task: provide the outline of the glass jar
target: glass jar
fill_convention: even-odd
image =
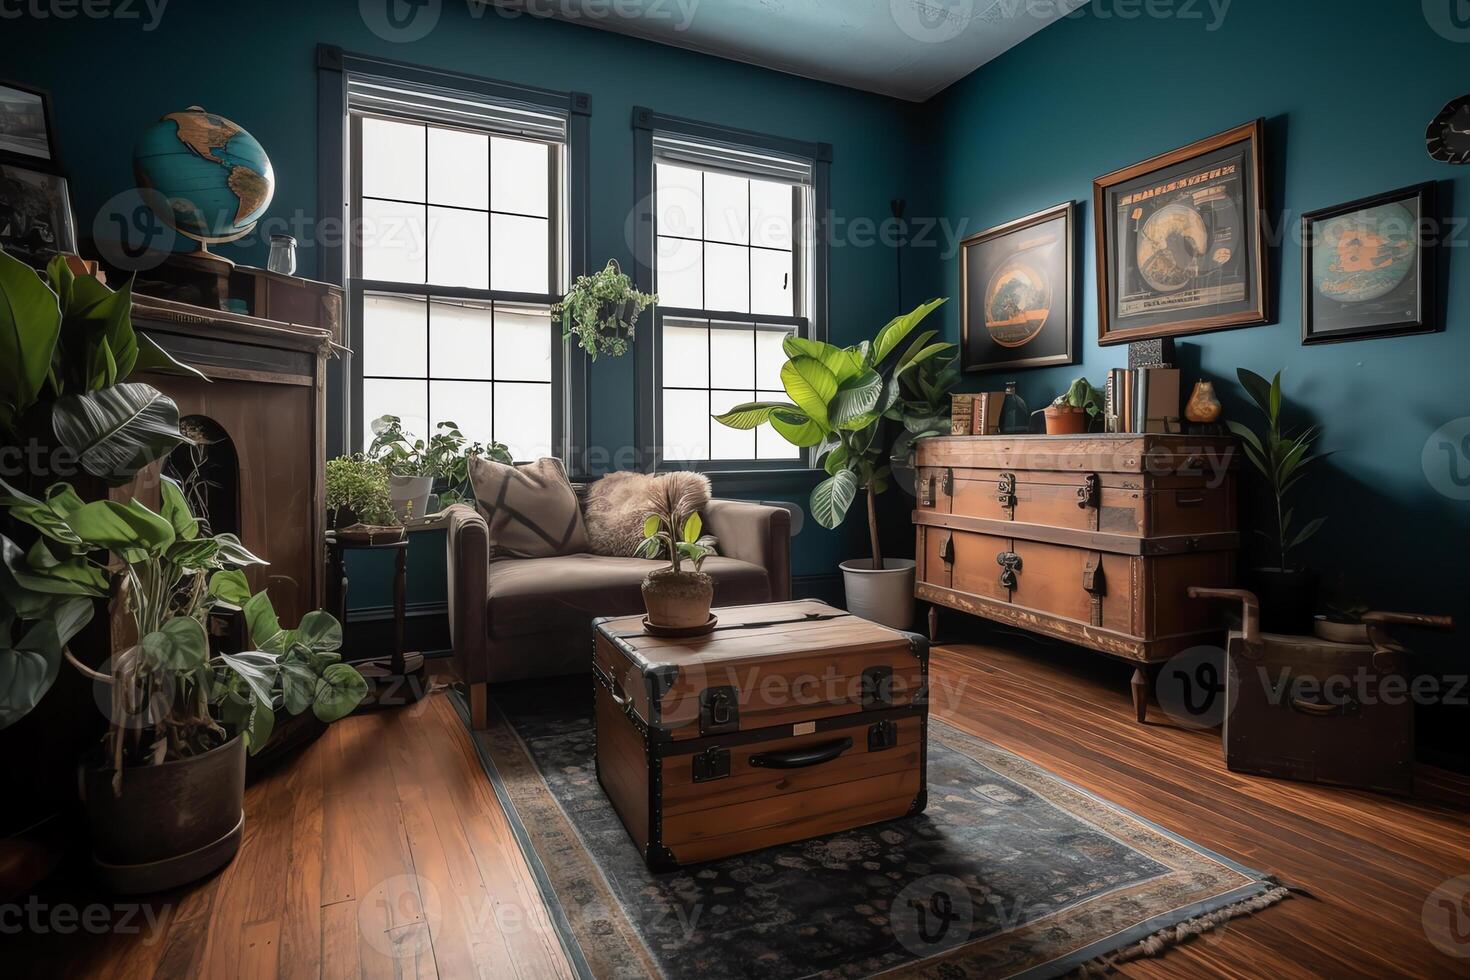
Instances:
[[[1009,435],[1028,434],[1031,429],[1031,417],[1028,406],[1017,392],[1017,382],[1006,382],[1005,395],[1000,412],[999,429],[1001,435]]]
[[[279,234],[271,236],[270,250],[267,263],[267,269],[272,272],[284,275],[294,275],[297,267],[296,249],[297,245],[296,239],[288,235]]]

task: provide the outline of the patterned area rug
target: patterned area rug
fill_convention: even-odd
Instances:
[[[574,966],[589,977],[734,978],[859,977],[888,972],[917,977],[1045,977],[1162,951],[1174,943],[1287,896],[1273,880],[1178,837],[1012,754],[934,719],[930,725],[928,809],[922,815],[658,875],[650,874],[596,781],[589,682],[515,685],[495,693],[490,730],[474,735],[483,763],[514,824]]]

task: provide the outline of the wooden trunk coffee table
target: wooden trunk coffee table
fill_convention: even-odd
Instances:
[[[683,639],[655,637],[644,631],[641,616],[595,620],[594,672],[598,779],[651,869],[664,870],[914,814],[925,809],[928,643],[923,637],[874,624],[816,601],[796,602],[715,609],[719,624],[710,635]]]

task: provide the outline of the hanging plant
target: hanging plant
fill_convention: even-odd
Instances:
[[[610,260],[603,269],[589,276],[579,276],[562,300],[552,308],[553,315],[561,317],[564,341],[576,336],[579,346],[595,360],[600,352],[616,357],[626,353],[634,336],[635,325],[642,312],[657,301],[657,296],[643,293],[636,289],[627,275],[622,272],[616,260]]]

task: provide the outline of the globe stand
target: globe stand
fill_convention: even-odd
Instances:
[[[191,252],[170,253],[164,261],[164,267],[172,284],[198,292],[197,305],[223,310],[231,296],[231,278],[237,264],[225,257],[210,251],[206,242],[194,238],[199,247]]]

